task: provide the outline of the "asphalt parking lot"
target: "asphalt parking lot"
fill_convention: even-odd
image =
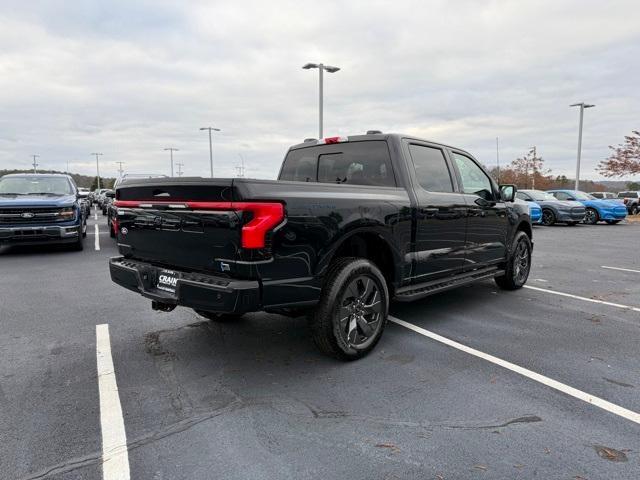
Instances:
[[[103,431],[113,428],[98,386],[103,377],[116,378],[132,479],[261,479],[265,478],[436,479],[640,479],[640,339],[640,258],[637,253],[640,224],[535,227],[533,267],[527,288],[514,292],[500,291],[489,281],[434,296],[414,304],[393,304],[391,314],[401,322],[389,324],[380,345],[367,359],[345,364],[321,356],[312,345],[304,320],[264,314],[249,315],[237,324],[215,325],[184,308],[170,313],[152,312],[149,301],[110,282],[106,260],[118,252],[100,213],[91,223],[84,252],[50,248],[0,249],[0,404],[0,479],[102,479]],[[113,368],[98,375],[96,325],[106,325]],[[445,345],[437,335],[458,343]]]

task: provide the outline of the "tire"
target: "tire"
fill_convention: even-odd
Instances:
[[[109,233],[111,238],[115,238],[116,236],[116,235],[115,231],[113,227],[113,223],[112,222],[108,220],[109,228]]]
[[[510,254],[506,264],[505,275],[494,278],[496,283],[501,289],[508,290],[516,290],[521,288],[526,282],[530,273],[532,245],[530,239],[525,232],[519,231],[515,236],[510,250]]]
[[[82,231],[82,237],[85,238],[86,238],[87,234],[87,226],[86,219],[83,224]]]
[[[72,244],[72,249],[76,251],[82,251],[84,247],[84,236],[82,232],[82,226],[80,226],[78,232],[78,237],[77,241]]]
[[[631,215],[637,215],[639,213],[639,209],[638,205],[633,205],[630,212]]]
[[[586,224],[593,225],[597,224],[600,219],[597,210],[596,210],[592,208],[587,208],[586,210],[585,217],[583,221]]]
[[[610,225],[614,225],[620,222],[620,220],[606,220],[606,223]]]
[[[199,310],[193,310],[198,314],[206,318],[211,321],[218,323],[232,323],[238,321],[244,314],[229,314]]]
[[[542,225],[549,226],[554,225],[556,222],[556,217],[554,212],[550,209],[543,209],[542,218],[542,222],[541,220]]]
[[[375,347],[382,335],[387,322],[389,299],[388,288],[384,277],[376,265],[366,259],[350,257],[342,257],[332,263],[326,276],[319,303],[308,317],[314,343],[322,353],[344,361],[356,360],[365,356]]]

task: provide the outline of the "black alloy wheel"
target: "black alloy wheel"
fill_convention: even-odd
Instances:
[[[530,273],[531,263],[532,244],[530,239],[526,233],[518,231],[514,239],[512,245],[512,252],[505,266],[505,274],[494,278],[496,283],[501,288],[507,290],[515,290],[521,288],[526,282]]]
[[[364,258],[342,257],[332,263],[326,276],[319,303],[309,314],[309,322],[314,342],[322,352],[341,360],[354,360],[363,357],[373,349],[381,337],[387,322],[389,295],[385,278],[374,263]]]
[[[353,349],[362,349],[367,347],[373,340],[381,324],[383,315],[382,295],[374,277],[364,274],[353,279],[344,292],[338,313],[339,317],[338,331],[344,343]]]
[[[543,209],[542,218],[542,224],[546,226],[550,226],[556,223],[556,217],[553,211],[549,209]]]
[[[584,222],[585,224],[594,225],[599,221],[599,216],[596,210],[592,208],[587,208],[585,213]]]

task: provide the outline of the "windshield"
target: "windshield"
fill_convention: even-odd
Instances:
[[[556,200],[554,196],[548,193],[541,191],[526,191],[527,194],[535,201],[543,201]]]
[[[575,191],[572,196],[577,200],[582,200],[582,201],[595,199],[595,197],[584,192]]]
[[[638,197],[638,193],[636,192],[631,191],[627,192],[621,192],[618,194],[618,198],[636,198]]]
[[[57,195],[69,195],[74,193],[73,187],[66,177],[28,177],[4,177],[0,179],[0,194],[12,194],[25,195],[34,194]]]

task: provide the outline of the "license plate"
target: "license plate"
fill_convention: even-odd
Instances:
[[[178,273],[170,270],[161,270],[159,273],[157,283],[157,288],[168,292],[175,293],[177,282],[179,277]]]

